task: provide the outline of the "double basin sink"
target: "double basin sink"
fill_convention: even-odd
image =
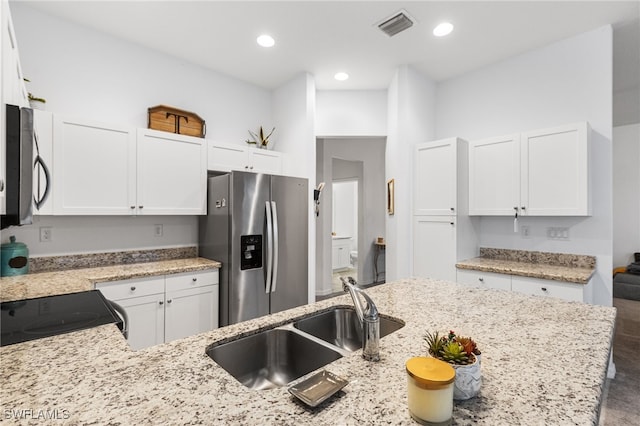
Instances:
[[[362,348],[362,327],[354,308],[338,306],[279,327],[266,330],[245,337],[241,337],[225,343],[215,343],[207,348],[205,353],[242,384],[251,389],[269,389],[285,386],[292,381],[312,371],[322,367],[352,352]],[[381,338],[403,327],[405,322],[386,316],[380,316],[380,334]]]

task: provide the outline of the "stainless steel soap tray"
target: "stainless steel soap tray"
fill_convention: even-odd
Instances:
[[[326,370],[322,370],[314,375],[299,383],[288,388],[290,393],[311,407],[315,407],[346,386],[349,382]]]

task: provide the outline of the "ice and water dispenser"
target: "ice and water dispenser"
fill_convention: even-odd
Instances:
[[[241,254],[240,269],[242,270],[253,269],[262,267],[262,235],[243,235],[241,238]]]

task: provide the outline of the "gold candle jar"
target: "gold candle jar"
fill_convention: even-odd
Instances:
[[[413,357],[406,362],[406,367],[408,382],[408,406],[411,417],[420,424],[433,426],[450,425],[452,420],[453,400],[453,391],[455,375],[455,370],[447,363],[431,357]]]

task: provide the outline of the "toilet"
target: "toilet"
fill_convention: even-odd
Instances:
[[[350,260],[351,266],[353,269],[357,269],[357,264],[358,252],[356,251],[351,251],[350,254]]]

